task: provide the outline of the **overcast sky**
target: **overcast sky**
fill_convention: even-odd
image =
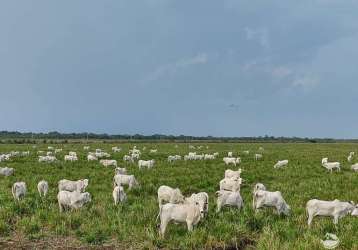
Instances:
[[[0,130],[80,132],[86,131],[116,134],[133,133],[151,134],[155,133],[172,134],[228,136],[255,136],[259,135],[358,138],[358,0],[264,0],[191,0],[117,0],[93,1],[53,0],[23,1],[3,0],[0,4]]]

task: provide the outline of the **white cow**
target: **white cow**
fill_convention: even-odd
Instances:
[[[225,176],[223,177],[228,178],[240,178],[241,173],[242,171],[240,167],[237,171],[234,171],[230,169],[227,169],[225,172]]]
[[[256,161],[262,158],[264,156],[261,154],[255,154],[255,159]]]
[[[45,162],[49,163],[54,162],[57,160],[55,156],[39,156],[39,160],[37,161],[41,162]]]
[[[83,149],[87,151],[90,149],[90,146],[84,146]]]
[[[40,197],[46,197],[47,193],[48,193],[49,187],[48,182],[44,180],[43,180],[39,182],[37,186],[37,187]]]
[[[139,169],[146,168],[150,169],[153,168],[155,161],[156,160],[151,159],[153,160],[146,160],[148,161],[143,160],[139,160],[138,163],[138,165]]]
[[[192,231],[194,226],[198,224],[201,218],[200,211],[200,205],[197,203],[191,202],[187,202],[182,204],[176,204],[168,203],[162,206],[159,213],[161,223],[160,224],[160,235],[163,237],[165,233],[167,225],[171,221],[182,223],[186,223],[187,225],[188,231]]]
[[[219,190],[221,191],[217,191],[216,194],[218,196],[217,201],[217,210],[215,211],[220,212],[222,207],[223,206],[227,205],[231,206],[235,206],[239,209],[241,209],[243,206],[243,200],[240,194],[240,192],[235,192],[223,190]]]
[[[176,203],[180,203],[184,202],[184,197],[181,192],[179,188],[175,188],[175,189],[168,186],[163,185],[158,188],[157,196],[158,198],[159,207],[161,207],[163,203],[163,202]]]
[[[56,154],[62,152],[62,148],[57,148],[59,149],[55,149],[54,153]]]
[[[67,208],[74,210],[74,209],[78,209],[82,207],[87,203],[91,202],[91,197],[90,193],[86,192],[85,193],[81,193],[78,191],[72,191],[74,192],[66,191],[60,191],[57,196],[60,212],[62,212]]]
[[[63,179],[58,182],[58,187],[59,191],[68,191],[72,192],[75,191],[84,192],[87,187],[89,183],[88,179],[83,179],[75,181],[74,181]]]
[[[65,155],[64,158],[65,161],[69,161],[73,162],[74,161],[78,161],[78,157],[75,155]]]
[[[48,146],[47,149],[49,150],[53,150],[55,149],[51,146]]]
[[[239,157],[236,158],[232,157],[224,157],[223,160],[226,165],[232,164],[236,166],[238,164],[240,164],[241,160],[241,158]]]
[[[250,151],[246,150],[247,151],[243,151],[244,154],[249,155]]]
[[[116,146],[117,147],[112,147],[112,151],[116,153],[117,152],[121,152],[121,148],[120,148]]]
[[[150,153],[157,153],[159,151],[156,149],[152,149],[151,148]]]
[[[191,197],[185,198],[185,202],[196,202],[199,204],[200,208],[200,213],[202,218],[206,216],[204,215],[207,215],[209,211],[209,197],[207,193],[205,192],[198,192],[200,193],[195,193],[190,196]]]
[[[256,211],[260,208],[267,207],[275,207],[278,213],[279,214],[284,213],[282,214],[289,215],[290,211],[290,206],[287,204],[282,195],[281,192],[277,191],[275,192],[271,192],[264,190],[258,189],[260,190],[255,191],[253,195],[253,206]]]
[[[353,171],[358,172],[358,163],[357,163],[353,165],[352,164],[351,168]]]
[[[115,170],[115,175],[118,174],[127,175],[127,169],[125,168],[116,167]]]
[[[114,204],[116,205],[120,202],[122,202],[126,201],[127,197],[125,191],[124,193],[124,188],[121,186],[116,186],[113,191],[112,194],[114,200]]]
[[[123,160],[123,161],[128,162],[134,162],[134,159],[132,157],[128,155],[124,155]]]
[[[127,175],[121,174],[117,174],[114,176],[113,183],[114,181],[114,186],[117,186],[128,185],[129,189],[129,190],[139,185],[134,175]]]
[[[173,162],[178,161],[176,160],[180,160],[183,158],[179,155],[169,155],[168,158],[168,162],[172,163]]]
[[[88,154],[87,157],[87,161],[97,161],[98,159],[95,155],[91,154]]]
[[[355,152],[350,152],[348,157],[347,158],[348,162],[351,162],[354,156]]]
[[[339,219],[345,217],[347,214],[358,215],[358,206],[357,206],[352,202],[342,202],[336,199],[337,200],[330,201],[326,201],[314,199],[308,201],[306,205],[306,209],[308,216],[308,224],[309,226],[312,222],[313,218],[316,216],[328,216],[333,217],[333,224],[337,224]]]
[[[332,173],[334,169],[338,169],[336,170],[340,171],[340,163],[338,162],[328,162],[328,158],[323,158],[322,161],[322,166],[324,167]]]
[[[220,190],[224,190],[236,192],[241,190],[240,189],[242,183],[242,179],[241,178],[237,178],[233,177],[235,178],[225,178],[220,181]]]
[[[288,165],[288,160],[281,160],[277,162],[274,166],[275,169],[278,168],[284,167]]]
[[[27,190],[26,183],[24,182],[17,182],[13,184],[12,189],[12,194],[15,200],[19,200],[18,201],[26,195]]]
[[[117,162],[116,160],[112,160],[102,159],[101,161],[100,159],[100,164],[101,164],[106,167],[113,166],[113,167],[117,167]]]
[[[211,154],[205,154],[204,156],[204,160],[214,160],[216,158],[215,155]]]
[[[68,154],[68,155],[73,156],[77,156],[77,153],[73,151],[70,151]]]
[[[3,167],[5,168],[0,167],[0,175],[6,176],[10,176],[14,173],[14,169],[13,168]]]

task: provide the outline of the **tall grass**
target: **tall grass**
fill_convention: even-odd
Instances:
[[[320,249],[320,241],[327,232],[335,233],[341,239],[341,249],[358,249],[358,218],[348,216],[341,220],[338,226],[334,226],[330,218],[315,218],[312,226],[308,229],[305,211],[305,205],[308,200],[314,198],[330,200],[337,199],[358,201],[358,174],[352,172],[346,158],[349,151],[357,151],[358,145],[354,144],[264,144],[265,152],[262,160],[254,161],[253,156],[260,144],[249,144],[209,143],[209,149],[197,150],[197,152],[220,152],[220,158],[212,161],[180,161],[169,165],[166,160],[169,154],[186,154],[189,150],[187,144],[179,144],[178,149],[171,143],[155,144],[137,144],[138,148],[147,147],[141,159],[156,159],[156,166],[151,170],[139,170],[136,164],[123,163],[122,156],[134,145],[122,144],[122,153],[114,153],[111,158],[115,159],[139,180],[140,187],[131,191],[127,191],[128,201],[115,207],[112,198],[112,190],[113,168],[105,168],[97,162],[86,162],[86,153],[79,144],[62,145],[64,151],[56,156],[61,161],[53,164],[38,163],[36,152],[30,145],[0,145],[0,152],[7,152],[13,150],[31,150],[31,157],[17,158],[5,163],[1,161],[0,166],[7,166],[15,168],[15,175],[8,177],[0,177],[0,239],[12,239],[15,235],[21,235],[30,241],[57,238],[73,238],[85,245],[112,245],[120,248],[149,249],[157,248],[174,249],[230,248],[251,249]],[[180,188],[187,197],[193,192],[206,191],[210,196],[210,207],[209,216],[198,225],[190,234],[184,225],[169,224],[165,238],[159,237],[155,219],[158,212],[156,192],[160,185],[167,185]],[[250,149],[250,155],[241,155],[242,159],[240,166],[243,170],[242,177],[244,181],[241,192],[245,205],[242,211],[225,207],[221,213],[215,213],[215,192],[226,168],[221,159],[228,150],[236,153]],[[57,182],[63,178],[74,180],[87,177],[90,181],[87,191],[92,194],[92,202],[79,211],[59,213],[56,197],[57,193]],[[269,190],[280,190],[293,211],[290,217],[279,216],[270,209],[255,214],[251,207],[252,186],[258,182],[264,183]],[[25,199],[15,203],[11,194],[11,185],[17,181],[25,181],[29,190]],[[320,164],[322,156],[343,163],[342,172],[330,174]],[[43,179],[47,180],[51,188],[47,198],[41,199],[37,192],[37,183]],[[63,157],[69,150],[78,152],[80,161],[72,163],[64,162]],[[275,161],[289,158],[289,164],[286,168],[277,170],[273,168]],[[101,148],[109,151],[113,145],[107,144],[92,144],[90,149]],[[158,148],[158,154],[148,154],[149,148]],[[37,150],[46,150],[47,145],[38,145]]]

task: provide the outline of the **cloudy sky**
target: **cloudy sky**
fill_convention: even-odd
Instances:
[[[259,135],[358,138],[358,0],[264,0],[223,0],[219,1],[203,0],[188,1],[180,0],[108,0],[104,1],[78,0],[55,0],[21,1],[5,0],[0,2],[0,130],[79,132],[83,131],[112,133],[173,134],[229,136],[255,136]]]

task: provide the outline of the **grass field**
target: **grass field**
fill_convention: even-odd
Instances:
[[[335,234],[341,239],[340,249],[358,249],[358,217],[347,216],[335,227],[330,218],[315,218],[312,226],[308,229],[305,208],[307,200],[314,198],[329,200],[337,199],[358,202],[358,174],[351,171],[346,158],[350,151],[357,152],[358,144],[244,144],[212,143],[199,145],[209,145],[209,149],[195,150],[199,152],[219,152],[220,156],[214,161],[179,161],[172,165],[167,163],[167,156],[171,154],[185,155],[189,152],[188,144],[178,143],[178,149],[171,143],[155,144],[136,144],[139,149],[146,146],[141,159],[156,159],[155,169],[139,171],[137,165],[123,163],[122,158],[134,144],[121,144],[122,152],[113,154],[110,149],[114,144],[91,144],[91,151],[98,147],[112,153],[111,159],[117,159],[120,166],[125,166],[131,174],[135,175],[141,186],[134,190],[127,192],[128,199],[127,203],[114,207],[112,197],[113,168],[105,168],[97,162],[88,162],[82,144],[55,145],[54,148],[63,148],[63,152],[57,155],[59,162],[52,164],[38,163],[36,154],[37,150],[46,150],[48,146],[39,144],[35,151],[31,145],[0,145],[0,152],[31,150],[31,156],[0,163],[0,167],[6,166],[15,168],[15,175],[7,177],[0,176],[0,247],[20,247],[24,241],[28,248],[45,241],[44,248],[72,246],[95,246],[124,249],[151,249],[155,248],[174,249],[236,249],[321,249],[320,241],[328,231]],[[158,210],[156,195],[159,185],[167,185],[180,188],[187,197],[194,192],[204,191],[210,194],[210,209],[208,217],[199,223],[192,233],[188,233],[185,225],[169,224],[164,240],[158,236],[156,217]],[[215,193],[226,168],[221,158],[229,151],[236,153],[250,149],[250,155],[240,155],[242,159],[240,166],[243,170],[242,177],[244,181],[241,191],[245,204],[242,211],[225,207],[221,213],[215,213],[216,203]],[[58,181],[63,178],[72,179],[88,178],[90,183],[87,189],[92,195],[92,201],[79,211],[60,214],[56,198]],[[263,182],[270,191],[280,190],[293,211],[290,217],[277,216],[270,208],[255,214],[251,207],[251,194],[253,185],[258,182]],[[11,185],[18,180],[27,182],[28,192],[26,198],[18,203],[13,200],[11,193]],[[320,164],[322,157],[329,157],[329,161],[340,161],[343,167],[341,172],[328,173]],[[49,196],[42,201],[37,192],[37,182],[43,179],[48,180],[50,187]],[[77,152],[80,158],[79,162],[65,163],[62,157],[70,150]],[[284,169],[273,169],[274,162],[287,158],[290,164]],[[255,162],[253,156],[259,146],[263,146],[265,150],[263,159]],[[158,154],[148,154],[149,148],[158,148]]]

